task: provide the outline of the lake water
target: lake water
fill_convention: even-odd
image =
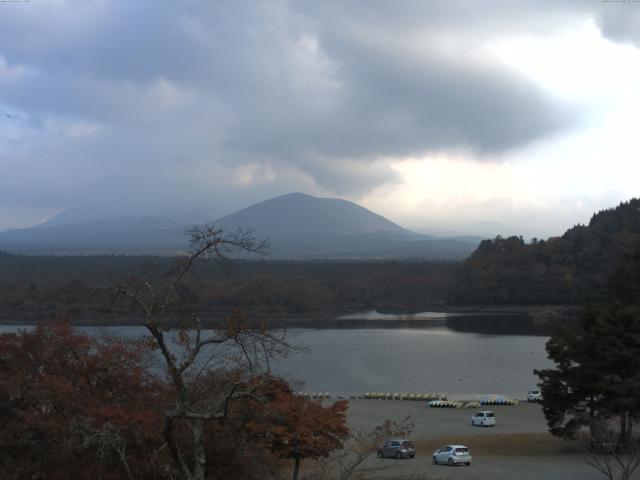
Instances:
[[[543,336],[513,335],[492,335],[460,332],[437,324],[429,327],[411,328],[304,329],[298,328],[287,330],[292,342],[308,346],[309,352],[292,356],[272,365],[273,370],[294,382],[304,382],[303,390],[314,392],[329,392],[334,396],[360,395],[369,392],[445,392],[453,398],[482,394],[502,394],[517,398],[524,398],[528,389],[538,382],[532,370],[551,367],[544,348],[547,338]],[[106,331],[129,337],[139,337],[147,331],[141,327],[78,327],[83,331],[93,335]],[[16,331],[20,326],[0,325],[0,332]]]
[[[470,394],[504,394],[519,398],[525,397],[528,389],[537,383],[533,370],[551,366],[544,348],[547,338],[538,336],[510,335],[488,335],[456,332],[443,327],[417,329],[297,330],[291,332],[294,339],[309,347],[311,353],[298,355],[279,364],[278,370],[292,379],[305,379],[305,390],[336,393],[344,395],[371,392],[443,392],[457,396],[466,396]]]

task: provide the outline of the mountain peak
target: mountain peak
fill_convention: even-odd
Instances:
[[[279,198],[323,198],[321,197],[316,197],[312,195],[301,192],[289,192],[291,193],[284,194],[277,197],[272,198],[271,200],[273,200]]]
[[[243,227],[252,227],[258,235],[264,235],[274,238],[308,237],[334,235],[352,235],[381,233],[412,234],[388,219],[348,200],[332,198],[321,198],[298,192],[293,192],[255,204],[218,220],[214,223],[228,228]]]

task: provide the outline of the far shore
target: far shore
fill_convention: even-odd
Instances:
[[[387,308],[333,311],[283,312],[267,312],[256,310],[249,310],[244,313],[250,318],[266,322],[274,328],[346,329],[371,328],[420,328],[445,327],[456,331],[474,333],[534,335],[548,336],[559,326],[575,319],[578,306],[452,306],[434,305],[421,308],[403,309],[393,309]],[[74,317],[71,322],[77,326],[114,327],[132,327],[144,325],[144,318],[118,315],[93,317]],[[33,325],[55,321],[56,315],[35,319],[0,318],[0,325]],[[203,318],[202,323],[205,328],[213,328],[234,310],[221,311],[214,317]],[[169,324],[176,328],[180,327],[178,320],[168,320]]]

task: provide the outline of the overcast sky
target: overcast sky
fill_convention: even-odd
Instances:
[[[0,229],[35,224],[71,207],[105,215],[182,212],[206,205],[221,214],[290,191],[352,199],[407,227],[427,231],[470,232],[487,222],[499,222],[527,235],[549,236],[588,219],[593,212],[640,194],[640,2],[588,0],[296,1],[33,0],[24,2],[0,2]]]

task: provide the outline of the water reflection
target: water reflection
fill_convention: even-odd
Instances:
[[[454,316],[459,314],[453,313],[428,311],[412,313],[382,313],[375,310],[370,310],[368,311],[358,312],[350,314],[339,316],[338,319],[345,320],[352,320],[357,319],[378,321],[379,320],[394,320],[398,321],[421,320],[445,319],[450,316]]]
[[[526,313],[514,312],[437,312],[429,311],[410,313],[383,313],[373,310],[369,310],[331,318],[298,321],[294,320],[287,322],[289,326],[305,328],[357,329],[361,328],[372,329],[396,329],[400,328],[435,329],[449,329],[457,332],[476,333],[492,335],[526,335],[547,336],[551,335],[556,327],[556,320],[534,318]]]
[[[547,336],[551,335],[556,327],[555,322],[547,321],[538,321],[525,314],[502,314],[498,315],[494,314],[488,315],[468,314],[448,318],[446,322],[446,327],[454,331],[472,333],[499,335],[524,335]]]

